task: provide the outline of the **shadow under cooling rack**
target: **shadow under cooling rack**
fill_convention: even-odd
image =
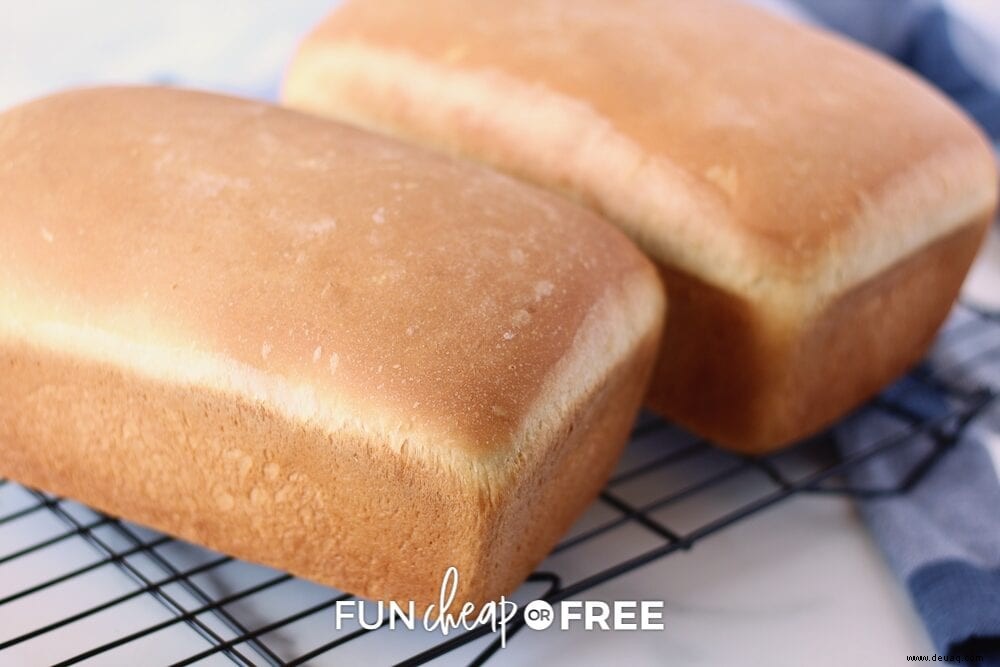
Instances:
[[[75,664],[90,660],[101,664],[209,664],[272,665],[380,663],[419,664],[447,656],[450,662],[482,664],[499,649],[499,642],[486,626],[448,637],[422,631],[394,632],[390,643],[384,631],[356,627],[333,631],[332,608],[350,595],[243,562],[167,537],[60,498],[0,479],[0,664]],[[832,431],[770,456],[755,458],[726,453],[648,414],[640,417],[619,468],[595,503],[513,598],[519,601],[543,597],[551,602],[570,598],[650,562],[696,546],[700,540],[788,498],[802,494],[846,494],[863,498],[905,493],[960,439],[967,424],[995,401],[1000,383],[1000,314],[959,305],[954,311],[926,363],[849,418],[863,426],[845,431],[869,439],[838,451]],[[851,474],[869,459],[916,446],[922,456],[891,486],[859,489],[850,484]],[[516,618],[507,639],[514,642],[524,619]],[[867,419],[879,422],[879,428],[864,428]]]

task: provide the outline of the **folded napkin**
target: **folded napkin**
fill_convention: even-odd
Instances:
[[[1000,480],[996,471],[1000,461],[1000,399],[989,400],[973,420],[957,433],[928,433],[850,469],[847,482],[863,499],[859,509],[891,566],[908,589],[939,654],[947,656],[983,656],[979,665],[1000,666]],[[906,422],[888,417],[885,412],[872,408],[843,423],[837,430],[838,445],[845,456],[861,452],[898,433]],[[906,379],[888,391],[891,401],[928,422],[957,411],[947,395]],[[995,358],[992,367],[994,392],[1000,372],[1000,358]],[[907,489],[906,479],[915,480]]]

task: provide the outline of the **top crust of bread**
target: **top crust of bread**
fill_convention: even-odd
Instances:
[[[588,395],[641,341],[657,334],[665,301],[653,267],[622,234],[584,209],[484,168],[434,155],[305,114],[211,94],[155,88],[111,88],[66,92],[7,111],[0,119],[0,335],[171,382],[206,386],[271,406],[297,422],[375,436],[402,455],[478,473],[487,487],[543,433],[557,427],[566,409]]]
[[[479,0],[471,10],[463,0],[348,0],[307,38],[287,75],[285,101],[439,148],[464,153],[581,198],[619,224],[658,262],[683,270],[714,286],[745,296],[775,317],[797,320],[932,241],[980,218],[996,204],[997,175],[992,153],[978,130],[946,99],[917,78],[874,53],[813,28],[796,25],[740,3],[714,0],[692,2],[653,0]]]

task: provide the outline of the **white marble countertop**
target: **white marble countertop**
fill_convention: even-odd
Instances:
[[[701,542],[691,552],[673,555],[598,588],[586,597],[593,599],[661,599],[666,600],[665,629],[661,633],[643,632],[620,633],[546,632],[517,637],[498,658],[497,665],[535,664],[544,659],[562,665],[607,665],[626,658],[629,665],[762,665],[776,666],[904,663],[906,654],[932,653],[932,646],[902,587],[895,581],[849,500],[832,497],[794,498]]]

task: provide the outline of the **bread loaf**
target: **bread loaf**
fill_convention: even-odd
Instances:
[[[700,433],[741,451],[762,452],[818,430],[865,400],[921,357],[953,301],[996,204],[997,175],[989,146],[962,113],[924,83],[873,53],[816,29],[793,24],[739,3],[720,0],[478,0],[347,0],[304,41],[283,86],[285,102],[432,147],[475,158],[577,198],[616,222],[655,260],[668,284],[672,308],[649,401],[653,407]]]
[[[645,390],[658,344],[665,300],[654,268],[625,236],[586,210],[481,167],[442,158],[321,119],[249,101],[171,89],[115,88],[69,92],[30,103],[0,116],[0,474],[215,549],[366,596],[425,604],[437,599],[446,567],[460,570],[459,601],[483,602],[515,588],[597,493],[615,463]]]

